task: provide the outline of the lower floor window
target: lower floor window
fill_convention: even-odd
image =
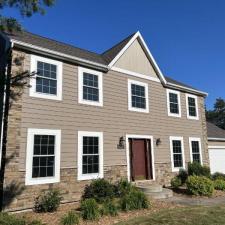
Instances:
[[[26,173],[26,184],[29,185],[34,184],[53,183],[59,181],[60,163],[60,152],[61,134],[61,130],[33,129],[28,129],[27,144],[27,150]]]
[[[201,160],[201,147],[200,138],[190,138],[191,158],[192,162],[197,162],[201,164],[202,163]]]
[[[103,161],[102,163],[103,155],[103,136],[101,132],[84,132],[80,131],[78,134],[78,180],[82,180],[99,178],[103,177]]]

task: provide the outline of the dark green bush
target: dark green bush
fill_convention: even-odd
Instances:
[[[188,175],[191,176],[195,175],[196,176],[204,176],[210,178],[211,178],[210,169],[210,168],[206,166],[202,166],[201,164],[197,162],[192,162],[194,163],[189,163],[188,166]]]
[[[132,190],[127,194],[123,196],[120,200],[120,206],[123,211],[127,211],[131,210],[147,208],[149,207],[149,202],[147,198],[143,192],[136,190]]]
[[[36,212],[52,212],[57,210],[60,204],[60,202],[62,199],[62,198],[59,191],[56,189],[50,189],[49,191],[45,192],[45,193],[38,196],[35,200],[35,204],[34,208]]]
[[[98,203],[102,203],[106,200],[108,199],[112,199],[115,196],[114,191],[114,186],[107,181],[108,180],[102,179],[98,179],[93,181],[92,180],[91,184],[86,186],[82,197],[83,200],[92,198],[96,200]]]
[[[225,191],[225,180],[218,179],[214,181],[214,188],[217,190]]]
[[[128,180],[122,179],[115,185],[115,194],[117,197],[121,197],[130,192],[131,191],[136,189],[136,187],[131,184]]]
[[[100,214],[99,206],[98,205],[95,199],[90,199],[92,198],[84,200],[81,203],[81,208],[80,206],[82,218],[85,220],[95,220],[99,218]]]
[[[188,174],[186,170],[182,169],[180,169],[179,172],[178,176],[181,180],[182,185],[185,184],[188,177]]]
[[[214,185],[212,181],[209,178],[201,176],[189,176],[186,183],[188,192],[193,195],[210,196],[213,194],[214,189]]]
[[[106,215],[117,216],[118,214],[118,208],[114,202],[112,201],[107,201],[105,202],[104,202],[101,209],[101,213],[102,215]]]
[[[61,224],[64,225],[78,225],[79,223],[79,216],[73,211],[69,211],[68,213],[61,218]]]
[[[181,178],[177,176],[171,179],[171,184],[172,188],[176,189],[180,187],[182,184]]]
[[[217,172],[213,174],[212,177],[213,180],[219,180],[217,179],[224,180],[225,180],[225,174]]]

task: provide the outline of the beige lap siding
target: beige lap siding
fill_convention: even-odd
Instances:
[[[208,145],[211,146],[217,146],[224,147],[225,150],[225,141],[210,141],[212,140],[208,141]]]
[[[185,159],[187,163],[190,160],[189,137],[198,137],[202,139],[203,161],[207,161],[205,154],[206,145],[203,138],[206,132],[205,127],[201,124],[205,121],[204,114],[204,98],[198,97],[199,121],[187,119],[186,108],[185,93],[181,93],[181,101],[182,117],[178,118],[168,117],[167,108],[167,101],[166,90],[161,83],[142,79],[111,71],[107,74],[103,74],[103,107],[100,107],[78,104],[78,67],[67,63],[63,63],[63,90],[62,101],[58,101],[29,97],[29,90],[26,88],[22,101],[22,113],[20,153],[19,156],[20,170],[25,170],[27,130],[29,128],[61,129],[62,134],[61,149],[61,168],[77,168],[77,154],[78,146],[77,141],[78,131],[95,131],[103,132],[104,148],[104,166],[117,165],[126,165],[126,153],[125,149],[117,149],[117,145],[120,137],[127,134],[148,135],[152,135],[154,138],[155,163],[171,163],[169,136],[180,136],[184,137]],[[132,112],[128,110],[128,95],[127,91],[128,79],[131,79],[148,83],[149,87],[149,113]],[[26,54],[25,68],[30,69],[30,55]],[[160,137],[161,143],[159,146],[155,146],[155,139]]]

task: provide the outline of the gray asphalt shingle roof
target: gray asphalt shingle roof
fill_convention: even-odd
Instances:
[[[207,122],[207,127],[208,137],[215,138],[225,138],[225,130],[222,129],[213,124],[214,123]]]

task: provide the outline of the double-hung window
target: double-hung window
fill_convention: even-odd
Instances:
[[[167,89],[167,101],[168,115],[170,116],[177,117],[181,117],[181,111],[180,96],[180,92],[173,90],[171,90]]]
[[[191,162],[197,162],[201,164],[202,164],[201,146],[201,139],[199,138],[190,137],[189,139],[190,151]]]
[[[26,185],[38,184],[51,183],[59,182],[60,166],[60,152],[61,134],[61,130],[33,129],[28,129],[27,144],[27,150],[26,173]]]
[[[30,82],[31,86],[30,91],[30,96],[35,97],[45,98],[55,100],[61,100],[62,98],[62,63],[58,61],[33,55],[31,55],[31,72],[36,72],[36,74],[35,78],[31,78]]]
[[[102,178],[103,176],[103,134],[100,132],[87,132],[79,131],[78,134],[78,180],[84,180]]]
[[[184,148],[183,141],[183,137],[170,137],[170,145],[171,153],[172,171],[175,172],[180,170],[178,169],[185,168]]]
[[[198,114],[198,109],[197,96],[188,94],[186,94],[186,100],[187,114],[187,118],[189,119],[193,119],[197,120],[199,119]]]
[[[148,91],[148,84],[137,81],[132,80],[128,80],[128,109],[131,111],[143,112],[148,113],[149,111]]]
[[[103,106],[103,96],[102,77],[102,73],[97,71],[81,67],[78,67],[79,85],[78,90],[79,88],[79,103],[92,105],[99,106]]]

